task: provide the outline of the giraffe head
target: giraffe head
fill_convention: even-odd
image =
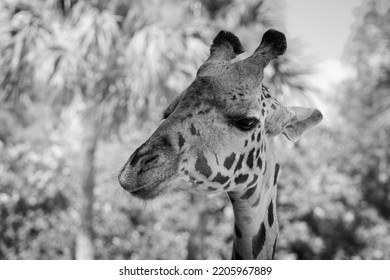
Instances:
[[[275,136],[282,134],[292,141],[297,140],[303,132],[319,123],[323,117],[317,109],[284,106],[271,96],[262,84],[264,69],[269,62],[285,52],[287,45],[284,34],[271,29],[264,34],[261,43],[252,56],[234,63],[229,62],[244,50],[238,38],[230,32],[222,31],[216,36],[211,47],[209,59],[199,68],[195,79],[168,107],[164,113],[164,120],[148,140],[134,152],[119,173],[119,181],[122,187],[136,197],[146,200],[153,199],[166,192],[179,189],[195,193],[215,193],[225,191],[242,191],[250,188],[261,180],[266,168],[267,158],[273,152],[266,148]]]

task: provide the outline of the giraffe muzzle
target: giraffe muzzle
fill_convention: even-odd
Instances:
[[[177,170],[177,158],[175,157],[171,146],[162,146],[143,144],[132,154],[118,175],[118,180],[123,189],[124,189],[134,196],[144,199],[151,199],[155,197],[164,190],[164,186],[168,183],[173,174],[175,174]]]

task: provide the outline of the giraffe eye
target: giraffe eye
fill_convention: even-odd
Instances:
[[[254,118],[246,118],[235,121],[235,124],[239,129],[247,131],[252,129],[259,122],[258,119]]]

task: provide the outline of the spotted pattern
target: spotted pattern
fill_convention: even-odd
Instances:
[[[181,150],[184,144],[185,144],[185,140],[181,133],[178,133],[178,141],[179,149]]]
[[[223,165],[224,165],[224,166],[228,171],[231,168],[235,160],[236,156],[236,155],[237,154],[233,153],[227,157],[226,158]]]
[[[196,135],[197,133],[197,131],[194,125],[192,124],[191,123],[190,130],[190,131],[192,135]]]
[[[268,208],[268,221],[269,227],[273,227],[272,226],[274,222],[273,204],[273,203],[272,199],[271,201]]]
[[[230,185],[230,181],[225,187],[224,185],[224,190],[225,190],[229,189]]]
[[[240,198],[246,200],[250,198],[255,192],[256,190],[256,186],[253,187],[248,189],[245,192]]]
[[[243,260],[243,258],[239,252],[237,250],[235,243],[233,245],[233,250],[232,259],[235,260]]]
[[[252,217],[248,216],[243,216],[243,221],[248,224],[251,224],[253,220],[252,221]]]
[[[249,176],[248,174],[241,174],[237,176],[234,181],[236,185],[237,184],[241,184],[246,182]]]
[[[255,208],[259,205],[261,197],[259,196],[253,204],[252,207]]]
[[[249,153],[247,159],[246,164],[247,162],[248,167],[252,169],[253,167],[254,160],[254,156],[255,148],[253,148]]]
[[[252,239],[252,255],[255,260],[261,251],[265,243],[266,235],[266,230],[263,222],[261,225],[258,232]]]
[[[243,154],[241,154],[238,160],[237,164],[235,168],[234,173],[242,168],[242,163],[245,155]]]
[[[277,182],[278,172],[279,174],[279,169],[280,167],[278,163],[276,163],[275,166],[274,180],[274,184],[275,186]]]
[[[254,174],[253,180],[247,185],[247,189],[248,188],[252,187],[256,182],[257,184],[258,176],[257,174]]]
[[[195,164],[195,168],[199,173],[207,178],[211,177],[212,171],[209,165],[208,164],[207,160],[203,154],[204,153],[199,153]]]
[[[257,160],[257,165],[260,170],[262,169],[262,160],[260,156]]]
[[[274,258],[276,249],[277,239],[276,237],[273,247],[272,258],[273,260]]]
[[[217,174],[212,181],[212,182],[216,182],[222,185],[226,183],[229,179],[229,177],[228,176],[224,176],[220,173],[217,173]]]
[[[242,233],[239,227],[235,224],[234,227],[236,237],[241,239],[242,237]]]

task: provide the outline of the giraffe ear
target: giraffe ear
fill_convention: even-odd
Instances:
[[[302,136],[303,132],[315,126],[320,123],[323,118],[322,113],[318,110],[313,108],[293,107],[288,107],[288,112],[292,113],[291,117],[284,127],[282,132],[289,140],[294,142],[298,140]]]
[[[212,44],[210,48],[210,56],[202,66],[198,69],[197,76],[203,76],[212,75],[221,71],[219,64],[221,63],[227,63],[238,55],[244,52],[244,49],[238,37],[232,33],[227,31],[220,31],[214,39]]]
[[[285,36],[283,33],[273,29],[269,29],[268,31],[264,33],[261,43],[257,50],[254,52],[259,52],[263,54],[267,53],[271,53],[275,58],[285,53],[285,52],[287,48],[287,41]]]
[[[210,55],[209,60],[215,59],[222,60],[226,60],[228,61],[234,58],[238,55],[244,52],[244,49],[238,37],[232,33],[227,31],[222,30],[218,34],[214,39],[210,49]]]
[[[259,47],[257,48],[252,56],[253,60],[262,62],[260,67],[265,68],[269,62],[279,56],[284,54],[287,48],[287,41],[285,36],[283,33],[273,29],[269,29],[263,36]]]

